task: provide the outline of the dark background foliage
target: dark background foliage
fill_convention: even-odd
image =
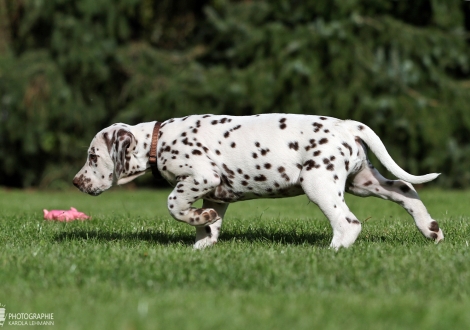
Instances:
[[[468,187],[470,183],[470,2],[441,0],[335,0],[273,1],[93,0],[0,0],[0,186],[65,188],[85,160],[87,146],[97,131],[117,121],[135,123],[203,113],[246,115],[270,112],[317,114],[354,119],[366,123],[380,135],[395,160],[405,169],[415,174],[443,172],[436,184],[446,187]]]

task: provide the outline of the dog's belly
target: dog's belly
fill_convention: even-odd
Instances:
[[[304,194],[303,190],[299,184],[293,184],[288,186],[280,187],[251,186],[244,189],[240,189],[238,190],[225,184],[221,184],[214,190],[203,197],[203,199],[219,203],[226,203],[263,198],[279,198],[292,197]]]

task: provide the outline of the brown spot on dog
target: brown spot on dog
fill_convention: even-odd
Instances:
[[[224,163],[225,164],[222,164],[223,169],[227,172],[230,178],[233,178],[235,176],[235,172],[233,171]]]
[[[411,189],[410,187],[406,185],[402,185],[401,187],[400,185],[400,190],[404,193],[406,193],[410,191]]]
[[[436,221],[432,221],[430,224],[429,229],[430,230],[434,232],[439,232],[439,226],[437,222]]]
[[[319,131],[323,126],[324,125],[316,122],[314,122],[313,125],[315,127],[314,130],[315,133]]]
[[[114,142],[114,138],[111,138],[109,137],[107,132],[104,132],[103,134],[103,138],[107,147],[109,153],[111,150],[112,146]]]
[[[265,176],[261,174],[262,175],[256,176],[255,175],[254,180],[257,181],[267,181],[267,178]]]
[[[365,186],[367,186],[372,185],[372,181],[368,181],[363,184]]]
[[[350,153],[351,156],[353,152],[352,153],[352,148],[348,143],[344,142],[341,144],[348,149]]]
[[[298,142],[290,142],[289,144],[289,148],[292,149],[294,149],[296,152],[299,148]]]
[[[309,171],[313,168],[319,168],[320,166],[319,164],[315,164],[317,163],[313,160],[310,160],[306,161],[303,165],[306,170]]]
[[[328,139],[327,138],[323,138],[319,140],[319,144],[324,144],[328,142]]]

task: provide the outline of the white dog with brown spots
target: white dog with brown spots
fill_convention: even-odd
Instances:
[[[229,203],[258,198],[278,198],[306,194],[311,201],[318,205],[330,222],[334,233],[330,246],[336,249],[353,245],[361,230],[361,224],[344,202],[344,192],[364,197],[375,196],[398,203],[414,218],[416,225],[423,235],[438,242],[444,238],[443,233],[436,221],[431,218],[412,185],[427,182],[436,178],[439,174],[416,176],[409,174],[399,167],[390,156],[379,137],[367,126],[359,122],[322,116],[283,114],[265,114],[253,116],[242,116],[196,115],[168,120],[162,123],[150,122],[136,125],[116,124],[102,130],[94,137],[88,150],[87,162],[72,181],[81,191],[95,196],[111,187],[113,183],[124,184],[143,174],[153,165],[174,188],[168,199],[168,208],[174,219],[196,226],[196,248],[203,248],[216,243],[221,229],[223,218]],[[366,144],[386,168],[400,180],[387,180],[367,160]],[[202,208],[192,208],[193,202],[203,198]]]

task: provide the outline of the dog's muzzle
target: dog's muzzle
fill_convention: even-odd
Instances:
[[[102,193],[102,191],[97,189],[93,189],[93,185],[91,183],[91,179],[86,177],[82,174],[79,176],[74,177],[73,181],[73,185],[77,187],[79,190],[83,192],[91,195],[96,196]]]

